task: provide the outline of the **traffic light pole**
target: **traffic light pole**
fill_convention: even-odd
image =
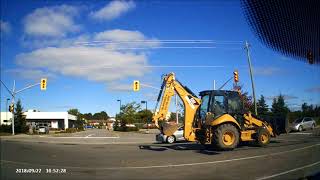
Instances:
[[[28,89],[32,88],[33,87],[41,84],[42,83],[38,83],[30,85],[17,91],[15,90],[16,88],[16,84],[14,79],[12,91],[10,91],[6,85],[1,81],[1,82],[5,87],[9,93],[12,97],[12,101],[11,102],[14,106],[15,100],[15,96],[16,94]],[[12,135],[15,135],[15,131],[14,126],[15,128],[14,121],[14,107],[12,113],[13,115],[12,120],[11,125],[12,123]],[[8,108],[7,106],[6,108]]]
[[[249,66],[250,75],[252,87],[253,97],[254,101],[254,105],[255,115],[258,115],[257,108],[256,97],[255,92],[255,88],[254,84],[253,75],[251,61],[249,48],[249,44],[246,40],[245,47],[247,54],[247,58]]]

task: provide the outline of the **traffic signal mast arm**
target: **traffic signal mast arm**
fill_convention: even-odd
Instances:
[[[177,127],[173,128],[167,126],[170,124],[162,123],[161,128],[158,123],[160,121],[164,121],[168,112],[172,96],[174,97],[175,91],[181,99],[184,105],[184,134],[185,139],[189,141],[195,141],[195,134],[193,130],[193,121],[198,108],[201,103],[201,99],[200,99],[186,87],[176,80],[174,73],[169,73],[164,77],[163,82],[158,98],[158,104],[160,100],[160,105],[158,112],[156,110],[153,117],[153,121],[156,125],[164,134],[169,135],[175,131]],[[162,99],[161,96],[162,94]],[[161,102],[160,99],[161,98]]]

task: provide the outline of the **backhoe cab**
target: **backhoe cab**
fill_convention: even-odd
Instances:
[[[201,105],[195,118],[196,121],[200,121],[201,128],[196,131],[196,139],[202,144],[210,143],[216,147],[223,150],[230,150],[235,148],[240,141],[255,141],[257,145],[264,146],[270,142],[270,137],[274,137],[275,134],[271,125],[264,121],[255,118],[250,112],[248,113],[244,112],[243,103],[241,99],[241,95],[236,91],[218,90],[212,90],[208,91],[204,91],[200,92],[201,100]]]
[[[172,135],[178,127],[178,125],[166,122],[165,118],[168,112],[172,96],[176,93],[182,101],[184,106],[184,138],[188,141],[198,141],[202,144],[206,144],[210,143],[216,147],[223,150],[232,150],[238,145],[240,141],[255,141],[258,145],[263,146],[267,145],[270,141],[270,137],[277,136],[270,124],[253,116],[250,112],[244,112],[243,103],[241,99],[241,95],[236,91],[216,90],[204,91],[200,92],[201,99],[199,98],[188,88],[175,79],[174,73],[170,73],[164,76],[162,85],[159,93],[157,106],[160,102],[159,108],[153,116],[153,121],[163,133],[168,136]]]

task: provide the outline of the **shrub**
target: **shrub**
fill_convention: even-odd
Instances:
[[[77,129],[75,128],[68,128],[64,131],[67,133],[73,133],[77,132]]]
[[[118,127],[115,129],[113,130],[117,131],[121,131],[125,132],[132,131],[137,131],[140,129],[136,127],[128,127],[124,126],[126,127]]]
[[[11,133],[12,131],[12,126],[10,125],[1,125],[0,128],[0,132]]]

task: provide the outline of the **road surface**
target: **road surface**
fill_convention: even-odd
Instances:
[[[260,179],[298,179],[304,177],[319,178],[320,168],[320,136],[314,136],[311,131],[282,135],[272,140],[269,146],[264,148],[247,145],[242,145],[233,151],[217,151],[207,148],[195,143],[158,144],[153,142],[154,134],[131,133],[111,134],[101,130],[93,130],[85,132],[57,137],[50,136],[40,137],[1,138],[1,179]],[[114,139],[101,137],[119,137]],[[69,139],[65,137],[78,137]]]

